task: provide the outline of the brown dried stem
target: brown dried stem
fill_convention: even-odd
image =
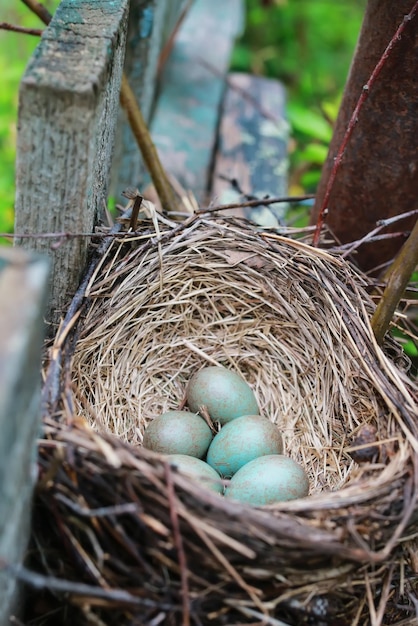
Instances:
[[[318,217],[313,239],[313,245],[317,246],[319,242],[321,232],[326,216],[328,209],[328,203],[335,180],[342,163],[346,147],[351,137],[358,120],[362,107],[387,60],[389,57],[393,48],[400,39],[407,25],[415,16],[418,6],[418,0],[414,5],[409,14],[405,16],[382,55],[375,67],[368,81],[363,87],[362,91],[351,117],[336,157],[329,177],[321,206],[319,210]]]
[[[0,22],[0,29],[3,30],[24,34],[36,36],[41,36],[43,31],[42,29],[36,29],[23,27],[5,22]]]
[[[417,221],[409,237],[401,249],[388,271],[387,285],[372,317],[371,322],[372,328],[378,343],[381,344],[396,309],[410,279],[418,263],[418,221]]]
[[[146,607],[154,607],[166,609],[173,609],[173,605],[167,603],[165,606],[159,603],[158,606],[151,600],[133,595],[122,589],[105,589],[95,586],[63,579],[52,576],[45,576],[21,566],[10,565],[0,560],[0,570],[4,570],[15,576],[22,582],[38,590],[46,589],[84,597],[99,599],[117,602],[123,605]]]
[[[176,546],[178,557],[180,571],[183,615],[182,626],[190,626],[189,592],[188,583],[188,574],[186,558],[183,546],[177,510],[175,493],[171,471],[169,464],[165,462],[165,472],[167,487],[170,515],[173,532],[174,542]]]
[[[180,203],[175,194],[164,170],[155,147],[152,140],[141,111],[125,74],[122,77],[120,99],[122,105],[126,112],[131,128],[151,177],[163,209],[168,212],[181,210]]]
[[[40,3],[35,0],[21,0],[32,12],[38,16],[40,20],[44,22],[47,25],[51,22],[52,16],[46,8]]]

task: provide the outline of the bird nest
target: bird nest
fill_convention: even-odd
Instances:
[[[40,471],[34,508],[33,559],[39,573],[45,574],[49,591],[42,604],[45,615],[92,624],[334,624],[389,624],[414,615],[415,583],[418,565],[413,546],[418,529],[417,478],[417,392],[407,373],[407,362],[399,347],[388,337],[382,349],[375,342],[369,321],[374,308],[365,278],[338,254],[311,247],[302,240],[255,228],[246,222],[205,213],[163,229],[159,238],[147,221],[138,232],[109,236],[95,257],[51,349],[43,392],[46,414],[39,450]],[[240,373],[255,391],[261,410],[283,433],[285,452],[306,467],[311,487],[309,497],[255,508],[223,498],[181,475],[161,457],[141,446],[145,425],[163,411],[183,407],[187,381],[204,365],[221,365]]]

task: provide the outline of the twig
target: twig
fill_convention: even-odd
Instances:
[[[174,488],[171,472],[169,464],[165,461],[164,465],[167,487],[170,513],[171,525],[172,523],[174,541],[177,551],[180,571],[183,615],[183,619],[182,626],[190,626],[189,588],[188,585],[188,574],[187,565],[180,529],[178,517],[176,508]]]
[[[125,515],[129,513],[138,514],[141,510],[140,505],[132,502],[123,504],[89,509],[87,507],[83,507],[75,503],[61,493],[57,493],[54,498],[60,501],[79,515],[85,517],[95,517],[112,516]]]
[[[78,319],[81,309],[86,300],[85,293],[90,280],[103,257],[112,244],[114,240],[112,235],[116,234],[122,229],[122,224],[116,224],[113,228],[111,233],[105,237],[93,258],[74,296],[68,309],[55,339],[55,345],[61,341],[73,329],[75,321]],[[59,397],[62,360],[61,352],[59,349],[49,363],[47,374],[42,390],[42,407],[45,415],[52,414],[55,410]]]
[[[149,202],[143,202],[143,198],[137,189],[130,188],[124,192],[124,195],[130,199],[131,216],[130,221],[130,228],[136,227],[139,210],[142,206],[144,212],[147,217],[152,220],[157,240],[157,244],[160,266],[160,289],[163,290],[163,264],[161,242],[161,233],[158,222],[158,218],[163,219],[164,223],[168,223],[172,226],[168,220],[164,220],[157,212],[154,204]]]
[[[84,232],[72,233],[68,232],[42,233],[0,233],[0,238],[5,238],[12,239],[16,238],[51,239],[56,239],[62,242],[68,239],[88,237],[100,239],[103,238],[128,238],[137,236],[148,237],[142,231],[136,230],[132,230],[129,232],[111,231],[107,233],[91,232]],[[253,207],[278,203],[293,202],[300,202],[315,197],[312,195],[277,197],[265,199],[256,199],[248,201],[213,206],[197,210],[195,215],[199,215],[237,208]],[[168,225],[172,226],[172,223],[164,220],[163,216],[156,212],[159,220]],[[154,236],[154,233],[150,233],[149,237]]]
[[[216,76],[225,81],[229,88],[239,94],[244,100],[248,101],[261,116],[271,121],[277,125],[279,120],[271,113],[262,107],[256,97],[255,97],[248,91],[235,84],[228,76],[225,78],[224,74],[221,72],[213,65],[201,57],[199,57],[198,62]]]
[[[418,213],[418,210],[414,210],[389,218],[380,220],[376,222],[376,227],[358,240],[338,246],[338,250],[345,250],[343,256],[345,257],[349,255],[362,245],[367,242],[375,241],[379,239],[384,239],[403,236],[406,237],[409,233],[402,232],[388,233],[378,236],[380,237],[375,236],[384,228],[413,215]]]
[[[258,624],[268,626],[290,626],[289,622],[284,622],[271,616],[266,615],[248,607],[242,606],[236,603],[232,600],[227,600],[226,603],[231,605],[247,617],[256,617],[259,621],[255,623]]]
[[[309,199],[313,199],[316,195],[312,194],[306,194],[308,195],[294,196],[284,196],[269,198],[263,198],[221,205],[212,206],[198,210],[196,213],[198,214],[238,208],[253,207],[278,203],[283,203],[302,202]]]
[[[47,589],[59,592],[81,596],[100,599],[127,605],[161,609],[166,610],[179,610],[175,605],[168,604],[161,604],[161,602],[155,602],[147,598],[141,598],[121,589],[104,589],[100,587],[61,579],[51,576],[46,576],[30,570],[23,566],[8,564],[0,559],[0,569],[6,570],[13,575],[19,580],[36,589]]]
[[[174,45],[175,39],[182,24],[188,12],[191,7],[193,0],[188,0],[181,12],[174,27],[168,40],[161,51],[159,56],[157,70],[158,76],[162,71],[167,60],[170,55]]]
[[[376,222],[377,226],[384,227],[385,227],[402,220],[413,216],[418,214],[418,209],[416,209],[400,214],[387,218],[379,220]]]
[[[328,209],[328,204],[331,193],[336,177],[341,165],[347,145],[358,121],[358,117],[363,105],[387,60],[396,44],[400,39],[408,23],[413,19],[418,8],[418,0],[410,12],[403,19],[374,69],[368,81],[363,87],[362,91],[351,117],[333,165],[327,184],[323,200],[318,214],[318,218],[313,238],[313,245],[317,246]]]
[[[139,212],[144,198],[140,195],[139,191],[135,190],[128,189],[123,192],[123,195],[128,198],[132,207],[131,211],[131,215],[129,225],[129,229],[134,231],[137,227],[138,219]]]
[[[111,232],[106,233],[88,232],[71,233],[67,232],[45,233],[0,233],[0,238],[2,237],[12,239],[16,238],[39,239],[57,239],[60,243],[75,238],[95,238],[100,239],[111,238],[115,239],[124,238],[141,238],[143,239],[155,237],[155,231],[145,235],[143,231],[133,230],[129,231],[115,233]]]
[[[338,251],[344,251],[341,258],[345,258],[350,255],[356,249],[361,245],[366,242],[368,243],[399,238],[403,238],[404,240],[409,236],[409,232],[402,231],[380,234],[374,234],[375,231],[371,231],[368,235],[353,243],[355,244],[351,247],[352,242],[335,247],[334,249]],[[375,271],[374,269],[371,271]]]
[[[32,12],[38,16],[41,21],[48,25],[52,19],[52,16],[46,8],[40,3],[35,0],[21,0]]]
[[[156,149],[152,141],[141,111],[125,74],[122,77],[120,99],[121,103],[126,112],[130,126],[149,172],[164,211],[180,210],[180,204],[171,186],[166,173],[163,168]]]
[[[0,29],[3,30],[20,33],[29,35],[38,36],[38,37],[42,35],[43,29],[38,29],[28,28],[16,25],[11,24],[6,22],[0,22]]]
[[[385,334],[389,327],[391,320],[413,272],[418,263],[418,221],[417,221],[409,237],[402,247],[399,253],[386,273],[387,277],[387,285],[371,319],[371,325],[375,336],[378,343],[382,345]]]

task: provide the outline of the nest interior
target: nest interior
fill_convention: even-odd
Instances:
[[[151,604],[140,604],[143,623],[152,624],[160,614],[164,623],[253,623],[299,623],[302,618],[313,623],[366,623],[364,615],[374,614],[376,624],[407,596],[405,570],[413,582],[416,568],[411,549],[416,534],[416,492],[417,410],[415,388],[406,372],[406,363],[398,346],[388,338],[382,351],[374,341],[369,322],[373,307],[365,278],[337,254],[313,248],[302,241],[268,231],[259,231],[246,222],[207,214],[166,229],[157,241],[149,223],[135,236],[115,238],[85,286],[83,311],[77,323],[74,355],[61,385],[60,423],[46,419],[44,444],[40,448],[41,479],[38,488],[39,519],[53,509],[69,540],[72,564],[65,577],[75,581],[80,575],[80,559],[88,570],[96,618],[111,610],[116,620],[139,614],[134,601],[146,597]],[[262,412],[283,432],[286,453],[301,463],[308,473],[312,492],[308,498],[261,508],[246,507],[209,493],[169,468],[165,462],[140,446],[146,424],[161,412],[181,407],[187,382],[196,371],[207,364],[224,366],[241,373],[254,390]],[[93,592],[93,587],[103,590],[130,589],[130,599]],[[55,534],[34,525],[38,546]],[[91,604],[70,592],[73,604],[91,612]],[[412,606],[409,600],[392,615],[407,617]],[[54,358],[66,359],[58,336]],[[110,513],[94,516],[86,511],[108,508]],[[394,581],[402,578],[403,582],[394,601]],[[125,553],[125,567],[121,567],[119,549]],[[57,468],[57,456],[67,460]]]

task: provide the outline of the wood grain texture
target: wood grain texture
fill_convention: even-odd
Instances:
[[[36,440],[40,426],[40,378],[41,354],[44,326],[43,321],[48,279],[48,261],[19,249],[1,249],[0,254],[0,291],[4,294],[0,306],[0,431],[0,556],[8,563],[17,565],[22,562],[29,536],[30,508],[32,490],[36,476]],[[9,616],[17,605],[18,586],[14,576],[0,570],[0,624],[9,624]]]
[[[157,71],[159,56],[163,47],[178,19],[187,0],[131,0],[128,27],[124,70],[140,107],[144,119],[149,123],[157,85]],[[111,180],[111,194],[121,201],[124,189],[131,186],[140,187],[144,178],[145,168],[136,142],[123,110],[120,110],[118,120],[115,152]]]
[[[16,170],[16,208],[15,231],[29,233],[58,232],[91,232],[107,197],[109,172],[114,142],[115,125],[119,103],[119,92],[124,56],[128,6],[128,0],[63,0],[29,63],[20,86]],[[86,260],[88,239],[75,239],[67,241],[56,250],[51,251],[50,240],[17,240],[20,245],[47,252],[52,257],[52,267],[48,319],[56,324],[68,300],[76,288]]]
[[[275,80],[243,74],[229,74],[227,87],[219,131],[218,147],[215,162],[212,185],[212,196],[216,199],[216,203],[232,203],[243,199],[240,191],[251,197],[262,198],[266,196],[285,196],[287,192],[288,150],[289,127],[285,113],[285,91],[283,85]],[[269,206],[231,210],[230,214],[240,215],[264,226],[277,227],[284,216],[287,207],[283,204],[273,204]],[[238,188],[232,183],[234,179],[238,184]]]
[[[176,38],[172,53],[165,67],[161,81],[162,86],[151,125],[151,131],[165,169],[176,177],[184,187],[193,191],[199,202],[206,202],[221,102],[225,87],[225,80],[235,39],[242,29],[243,21],[243,4],[241,0],[195,0]]]

